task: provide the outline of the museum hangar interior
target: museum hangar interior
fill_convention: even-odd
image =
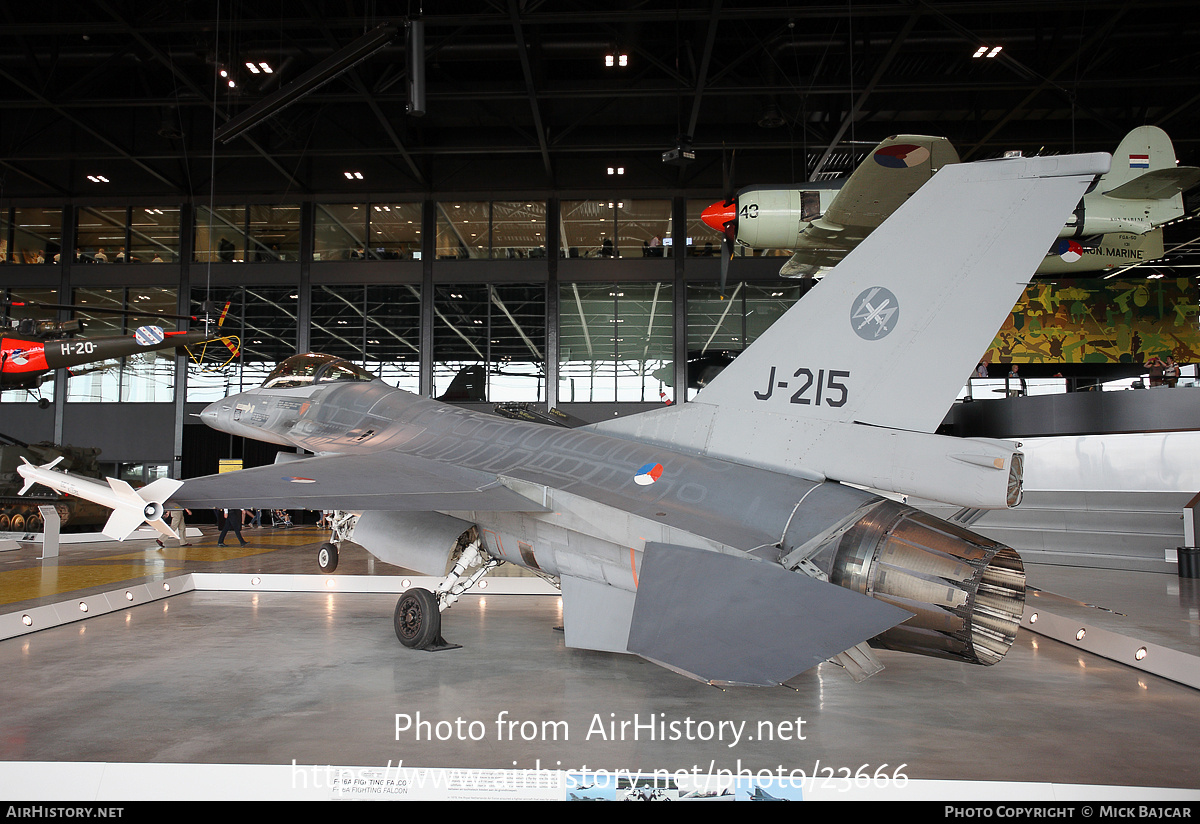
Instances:
[[[49,374],[38,388],[0,392],[0,432],[9,439],[99,448],[102,470],[136,484],[215,473],[222,458],[270,464],[277,448],[208,430],[196,415],[210,402],[257,385],[286,356],[315,350],[351,360],[397,387],[485,412],[561,413],[587,423],[689,401],[703,382],[806,293],[815,281],[779,274],[793,250],[737,247],[722,289],[722,236],[701,219],[705,208],[747,186],[817,187],[847,177],[890,135],[945,136],[963,160],[1113,151],[1131,129],[1154,125],[1170,135],[1180,166],[1200,166],[1198,19],[1190,2],[904,2],[845,4],[448,2],[421,10],[375,3],[68,1],[6,7],[0,54],[0,296],[14,335],[22,319],[84,324],[78,339],[131,333],[144,326],[212,331],[226,340]],[[1046,393],[968,382],[941,430],[946,434],[1030,439],[1179,432],[1196,429],[1197,297],[1194,192],[1184,192],[1184,215],[1161,228],[1163,255],[1097,271],[1040,277],[1032,285],[1082,306],[1076,351],[1011,350],[997,337],[991,379],[1011,362]],[[1028,559],[1045,563],[1061,597],[1128,613],[1099,597],[1167,597],[1138,636],[1196,657],[1196,591],[1167,551],[1183,543],[1183,507],[1199,489],[1094,489],[1087,504],[1045,503],[1055,527],[1039,533]],[[980,699],[1063,688],[1021,724],[1030,763],[997,773],[1012,780],[1194,787],[1194,754],[1183,744],[1198,684],[1147,688],[1143,670],[1092,665],[1088,700],[1123,702],[1126,669],[1137,693],[1157,693],[1144,731],[1130,718],[1076,747],[1100,752],[1109,734],[1140,740],[1160,754],[1128,778],[1102,756],[1075,771],[1047,766],[1061,751],[1035,739],[1039,723],[1076,736],[1073,652],[1041,650],[1025,641],[1015,673],[992,685],[973,671],[966,682]],[[236,752],[193,740],[190,748],[9,746],[3,760],[273,762],[279,751]],[[1170,353],[1185,367],[1177,392],[1073,391],[1147,385],[1146,354]],[[954,753],[931,737],[918,745],[928,777],[988,779],[987,769],[957,771]],[[925,682],[918,661],[893,699],[923,706],[960,677],[954,670]],[[386,746],[356,747],[303,750],[300,759],[372,764],[390,757]],[[520,656],[499,644],[454,677],[478,682],[454,700],[475,701],[495,656]],[[616,677],[637,684],[628,705],[655,695],[662,673],[625,664]],[[1139,318],[1140,353],[1119,330],[1127,300],[1159,311]],[[242,607],[229,594],[192,607],[202,626]],[[265,711],[287,716],[320,694],[315,683]],[[311,553],[294,555],[259,571],[314,573]],[[675,707],[697,706],[708,695],[683,679]],[[377,572],[366,554],[348,558],[339,574]],[[34,566],[26,549],[0,554],[14,572]],[[995,526],[1016,547],[1038,526]],[[826,745],[849,760],[861,751],[839,743],[831,720]],[[532,660],[553,670],[557,648],[551,638]],[[116,731],[89,728],[64,735],[110,742]],[[237,655],[189,635],[236,671]],[[421,752],[439,765],[462,754],[447,747]],[[445,684],[405,684],[414,695],[434,694]],[[18,607],[48,600],[35,594],[4,599]],[[880,740],[899,748],[903,730],[891,729]],[[56,655],[105,655],[64,645]],[[286,604],[297,623],[313,609]],[[1075,516],[1102,509],[1100,526]],[[746,712],[776,713],[768,698]],[[1016,327],[1034,316],[1015,307]]]

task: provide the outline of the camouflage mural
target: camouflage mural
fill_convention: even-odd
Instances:
[[[1152,356],[1163,358],[1169,355],[1182,364],[1200,362],[1200,333],[1198,322],[1196,285],[1188,278],[1163,278],[1154,280],[1102,280],[1038,281],[1031,283],[990,346],[985,359],[993,363],[1142,363]]]

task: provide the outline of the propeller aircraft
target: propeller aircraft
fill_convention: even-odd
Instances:
[[[707,207],[701,220],[722,236],[725,269],[737,248],[793,250],[793,255],[781,269],[780,275],[811,277],[831,268],[885,220],[939,169],[961,161],[947,138],[899,134],[882,141],[846,180],[793,186],[749,186]],[[1200,168],[1178,166],[1171,138],[1159,127],[1141,126],[1129,132],[1116,149],[1113,168],[1082,197],[1039,266],[1039,275],[1097,271],[1156,259],[1163,254],[1162,225],[1183,215],[1182,193],[1200,182]]]

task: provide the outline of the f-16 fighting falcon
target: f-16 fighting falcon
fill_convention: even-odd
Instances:
[[[690,402],[583,428],[564,429],[477,413],[394,389],[349,362],[311,353],[288,359],[258,388],[212,403],[201,416],[216,429],[315,453],[312,457],[183,482],[177,491],[108,499],[154,523],[164,494],[183,507],[253,506],[336,510],[334,540],[321,549],[324,568],[336,565],[336,543],[351,539],[382,561],[445,579],[434,590],[412,589],[400,596],[393,616],[397,636],[409,648],[442,646],[442,611],[493,565],[514,563],[561,582],[566,646],[634,654],[711,684],[777,685],[828,659],[862,679],[882,668],[870,646],[985,664],[996,664],[1010,648],[1023,610],[1026,578],[1015,551],[900,502],[906,495],[980,508],[1011,508],[1020,502],[1023,459],[1015,443],[932,434],[1087,187],[1110,167],[1108,154],[994,160],[945,166]],[[63,473],[26,465],[24,476],[52,485]]]

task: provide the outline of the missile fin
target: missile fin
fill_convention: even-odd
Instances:
[[[140,508],[123,506],[113,510],[102,531],[104,535],[118,541],[123,541],[143,524],[144,518]]]

